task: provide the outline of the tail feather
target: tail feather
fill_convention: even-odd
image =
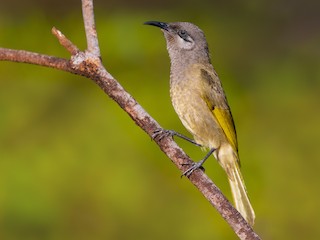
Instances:
[[[220,164],[227,173],[235,206],[235,207],[241,214],[251,226],[254,226],[255,214],[248,197],[244,181],[241,174],[240,169],[239,160],[237,155],[231,147],[230,145],[225,145],[220,147],[219,151],[214,153],[215,156],[218,160]]]
[[[231,176],[228,176],[232,194],[235,205],[235,207],[252,227],[254,224],[255,214],[248,197],[246,189],[238,164],[236,163],[230,168],[228,172]]]

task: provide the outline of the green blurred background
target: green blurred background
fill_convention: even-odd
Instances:
[[[141,24],[148,20],[177,21],[192,21],[206,32],[214,65],[223,83],[236,122],[243,173],[251,199],[257,215],[255,229],[263,239],[320,239],[320,156],[319,152],[320,122],[320,30],[320,1],[275,0],[267,1],[216,1],[202,0],[196,1],[178,0],[173,3],[168,0],[154,1],[97,1],[95,7],[98,33],[104,65],[111,73],[163,127],[187,134],[173,110],[169,98],[169,62],[162,33],[157,29]],[[237,239],[226,223],[186,179],[180,179],[180,173],[144,132],[139,129],[125,113],[90,80],[55,70],[24,64],[0,62],[0,239],[176,239]],[[22,49],[69,58],[68,54],[51,34],[51,27],[55,26],[82,49],[86,46],[82,21],[80,1],[43,0],[11,1],[0,0],[0,47]],[[213,158],[206,165],[206,171],[230,199],[230,191],[225,174]],[[195,161],[205,155],[199,149],[182,141],[176,140]]]

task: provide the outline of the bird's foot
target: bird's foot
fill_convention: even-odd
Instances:
[[[160,141],[164,138],[167,137],[172,137],[176,136],[181,138],[197,146],[203,147],[202,146],[202,145],[187,137],[173,130],[169,130],[161,128],[159,128],[155,130],[152,135],[152,139]]]
[[[171,130],[163,129],[164,128],[159,128],[155,130],[152,135],[152,139],[160,141],[164,138],[167,137],[172,137],[177,134],[175,131]]]
[[[195,162],[194,162],[191,164],[181,164],[184,165],[191,165],[191,167],[184,172],[183,173],[181,177],[184,176],[188,177],[196,170],[200,168],[201,169],[204,171],[205,170],[202,166],[204,163],[209,157],[216,149],[214,148],[212,148],[201,161]]]
[[[185,171],[183,173],[181,176],[182,177],[184,176],[189,177],[195,170],[200,169],[203,171],[205,171],[205,170],[202,165],[203,165],[204,161],[200,161],[198,162],[194,162],[191,164],[181,164],[184,165],[190,165],[192,166]]]

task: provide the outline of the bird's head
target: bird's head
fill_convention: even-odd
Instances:
[[[188,22],[177,22],[169,23],[154,21],[145,22],[146,25],[150,25],[158,27],[163,31],[167,43],[167,47],[171,60],[174,56],[176,59],[177,55],[192,58],[197,57],[205,58],[209,59],[209,55],[207,42],[205,36],[203,32],[200,28],[193,24]]]

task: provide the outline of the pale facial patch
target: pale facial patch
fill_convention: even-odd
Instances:
[[[185,41],[185,40],[178,36],[177,35],[176,39],[178,47],[182,49],[190,50],[192,49],[194,45],[194,41],[189,37],[187,37],[191,40],[189,41]]]

